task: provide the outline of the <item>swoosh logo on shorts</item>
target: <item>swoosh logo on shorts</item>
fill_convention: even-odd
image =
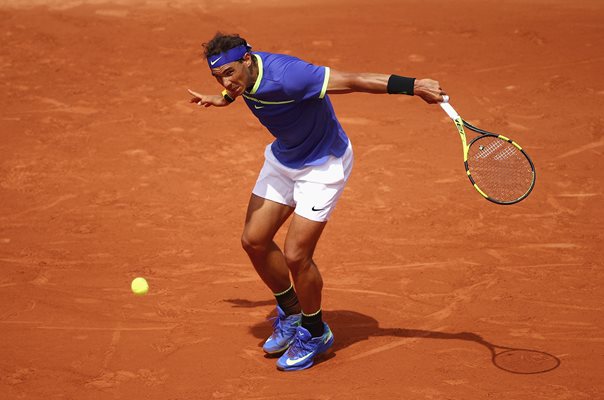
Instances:
[[[325,207],[323,208],[318,209],[313,206],[312,209],[312,211],[321,211],[325,209]]]
[[[222,56],[213,61],[210,61],[210,63],[212,66],[216,64],[222,57]]]

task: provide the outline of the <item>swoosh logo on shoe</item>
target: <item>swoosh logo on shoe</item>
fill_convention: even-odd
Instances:
[[[222,56],[213,61],[210,61],[210,63],[212,66],[216,64],[222,57]]]
[[[327,343],[333,336],[332,332],[330,331],[328,336],[324,339],[324,343],[327,344]]]
[[[314,355],[312,352],[304,356],[294,360],[288,358],[285,363],[289,366],[297,365],[298,364],[305,360]]]
[[[289,366],[293,366],[298,364],[302,362],[312,356],[317,355],[312,352],[300,358],[293,360],[295,359],[286,359],[285,363]],[[326,338],[323,341],[326,345],[333,336],[332,332],[330,331]]]

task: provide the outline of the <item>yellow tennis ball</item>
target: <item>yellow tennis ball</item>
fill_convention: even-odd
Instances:
[[[132,281],[131,285],[131,289],[134,294],[139,295],[146,295],[149,289],[149,286],[145,278],[140,277],[137,277]]]

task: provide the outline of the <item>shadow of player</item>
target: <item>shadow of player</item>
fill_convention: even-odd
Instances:
[[[538,350],[514,348],[496,345],[489,342],[479,335],[471,332],[465,332],[451,333],[418,329],[396,328],[381,328],[378,321],[371,317],[354,311],[343,310],[323,311],[324,318],[329,324],[337,339],[331,351],[315,363],[319,363],[336,356],[337,352],[355,343],[367,340],[372,337],[388,336],[402,338],[416,338],[446,340],[462,340],[474,342],[483,346],[489,350],[493,365],[500,369],[510,373],[521,374],[534,374],[547,372],[559,368],[560,360],[552,355]],[[260,340],[259,345],[260,347],[271,332],[271,322],[268,318],[275,317],[276,313],[273,309],[266,320],[253,325],[249,328],[252,335]],[[256,307],[274,305],[274,300],[260,301],[251,301],[239,299],[224,300],[238,307]]]

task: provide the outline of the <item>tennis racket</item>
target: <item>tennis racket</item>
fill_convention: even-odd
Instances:
[[[536,174],[533,162],[524,150],[516,143],[507,137],[480,129],[463,120],[450,104],[448,96],[443,96],[444,101],[439,104],[455,124],[461,138],[463,150],[464,163],[467,175],[474,188],[486,199],[497,204],[506,205],[518,203],[529,195],[534,187]],[[480,134],[468,143],[465,128]]]

